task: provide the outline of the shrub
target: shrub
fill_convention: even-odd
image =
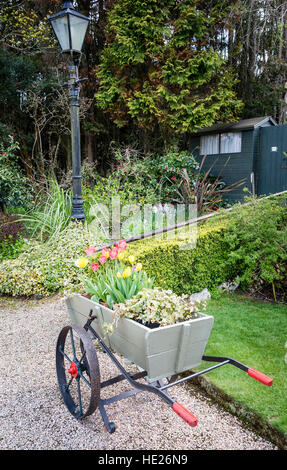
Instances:
[[[252,197],[247,198],[249,204],[245,206],[237,204],[230,215],[227,229],[225,232],[224,239],[228,246],[229,255],[224,262],[227,268],[235,269],[240,276],[241,286],[244,290],[251,286],[257,288],[264,285],[272,285],[274,296],[276,299],[275,286],[283,291],[287,284],[287,273],[286,269],[287,261],[287,222],[286,195],[278,197],[259,199]]]
[[[83,290],[79,276],[79,269],[75,266],[75,261],[83,252],[87,246],[94,242],[89,234],[81,224],[72,223],[57,237],[53,238],[50,242],[42,243],[38,243],[35,241],[27,241],[23,247],[21,255],[15,260],[3,261],[0,265],[0,294],[8,294],[14,296],[46,296],[57,291],[61,292],[80,289]]]
[[[23,234],[25,230],[24,226],[18,220],[17,216],[0,213],[0,261],[16,257],[20,254],[21,248],[24,242],[23,238]]]
[[[7,206],[18,207],[31,206],[33,199],[33,190],[27,179],[22,174],[18,161],[17,152],[19,148],[18,143],[15,141],[13,136],[8,136],[7,143],[0,142],[0,208],[4,209]]]
[[[173,148],[163,155],[153,155],[142,158],[136,155],[137,159],[132,157],[130,148],[123,151],[118,150],[116,154],[119,164],[114,174],[120,183],[121,187],[127,191],[132,190],[135,199],[139,202],[143,202],[153,204],[160,202],[170,202],[176,195],[176,189],[173,182],[178,179],[181,170],[185,168],[191,178],[194,170],[198,169],[198,164],[189,151],[180,151],[175,148]]]
[[[160,239],[154,238],[136,242],[127,248],[127,256],[132,248],[137,261],[142,262],[147,273],[154,278],[154,284],[165,289],[170,289],[178,295],[195,292],[201,290],[206,287],[210,289],[233,277],[234,273],[224,262],[228,258],[227,245],[224,240],[223,233],[225,226],[218,224],[214,226],[204,225],[198,228],[198,235],[196,247],[192,249],[186,249],[190,239],[181,236],[174,239]]]

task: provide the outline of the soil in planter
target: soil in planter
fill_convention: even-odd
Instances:
[[[152,323],[153,322],[147,322],[143,323],[142,320],[136,320],[138,323],[142,324],[147,327],[152,329],[160,327],[160,324],[156,322]]]

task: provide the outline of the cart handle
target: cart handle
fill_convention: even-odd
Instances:
[[[198,422],[198,420],[191,412],[187,410],[184,406],[177,402],[174,402],[172,408],[180,417],[192,427],[193,427],[197,426]]]
[[[250,368],[248,370],[248,375],[252,377],[265,385],[270,386],[274,385],[273,384],[273,379],[266,375],[254,369]]]
[[[270,377],[260,372],[255,369],[250,368],[247,366],[234,359],[226,357],[208,356],[202,356],[202,359],[206,361],[215,362],[219,362],[218,367],[227,363],[229,363],[234,366],[248,373],[248,375],[257,380],[265,385],[270,386],[274,385],[273,384],[273,379]],[[203,372],[213,369],[211,368],[210,368],[200,372],[205,373]],[[197,375],[199,374],[198,372]]]

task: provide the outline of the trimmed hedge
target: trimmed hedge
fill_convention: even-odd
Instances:
[[[138,262],[142,262],[144,268],[150,276],[155,278],[155,285],[159,286],[166,289],[172,289],[176,294],[191,293],[199,291],[206,287],[211,289],[223,282],[230,279],[235,275],[230,268],[227,268],[225,262],[228,256],[228,248],[223,235],[225,226],[223,224],[211,226],[206,224],[197,228],[198,234],[196,246],[192,249],[184,249],[189,238],[161,239],[156,238],[139,241],[128,246],[126,256],[133,254]]]

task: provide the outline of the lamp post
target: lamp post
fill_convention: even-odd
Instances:
[[[61,48],[62,53],[70,54],[72,59],[72,65],[69,66],[70,78],[68,85],[70,89],[69,97],[70,101],[71,127],[72,159],[72,167],[73,193],[71,218],[84,223],[85,217],[83,209],[83,203],[81,183],[81,158],[80,135],[79,104],[80,84],[81,80],[78,75],[78,68],[79,58],[81,54],[82,47],[89,23],[89,18],[77,12],[74,7],[72,1],[65,1],[61,11],[49,17],[48,19]]]

